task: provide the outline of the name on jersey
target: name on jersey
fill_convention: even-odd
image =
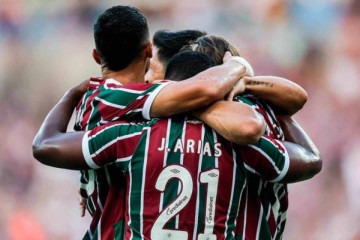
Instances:
[[[203,141],[200,140],[196,141],[192,139],[188,139],[183,142],[181,138],[177,139],[175,144],[173,148],[166,148],[166,138],[162,138],[160,148],[159,146],[158,151],[177,152],[182,154],[187,153],[195,153],[209,156],[220,157],[222,154],[221,147],[221,143],[210,144],[209,142]]]

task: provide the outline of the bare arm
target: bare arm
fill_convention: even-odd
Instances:
[[[322,165],[322,161],[320,153],[318,149],[310,138],[297,122],[293,119],[289,117],[279,117],[279,120],[285,135],[286,142],[283,143],[287,150],[289,154],[290,160],[290,164],[288,172],[283,181],[288,183],[306,180],[311,178],[321,171]]]
[[[203,107],[223,98],[246,73],[246,69],[244,67],[236,58],[229,55],[225,55],[224,60],[224,64],[213,67],[203,72],[202,72],[191,78],[183,81],[171,83],[159,92],[151,106],[150,115],[153,117],[165,117],[192,110]]]
[[[272,76],[259,76],[249,77],[244,77],[245,88],[245,92],[250,93],[259,97],[270,103],[278,114],[282,114],[291,115],[302,109],[308,98],[306,91],[300,86],[294,82],[284,78]]]
[[[245,144],[256,143],[264,133],[264,122],[262,116],[256,112],[253,108],[245,104],[237,102],[222,101],[218,101],[210,106],[193,112],[194,116],[206,123],[221,135],[228,140],[235,143],[240,144]]]
[[[76,132],[66,133],[67,127],[75,107],[78,102],[85,91],[87,84],[88,83],[85,82],[67,91],[57,104],[56,104],[48,114],[35,137],[32,144],[34,158],[43,164],[55,167],[71,169],[82,169],[89,168],[83,157],[81,145],[82,139],[84,132]]]
[[[249,93],[254,95],[270,103],[277,114],[292,115],[301,109],[302,109],[308,98],[307,93],[302,87],[295,83],[287,79],[279,77],[271,76],[245,76],[239,81],[229,95],[227,100],[231,100],[235,95],[245,93]]]

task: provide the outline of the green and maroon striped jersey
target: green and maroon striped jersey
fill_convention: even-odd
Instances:
[[[105,79],[91,78],[88,89],[79,103],[76,108],[77,113],[76,118],[75,129],[82,130],[86,130],[91,129],[96,126],[100,126],[112,121],[127,119],[133,121],[138,120],[142,121],[145,119],[150,120],[150,106],[157,93],[169,82],[167,81],[162,81],[156,84],[138,83],[130,83],[124,85],[113,79]]]
[[[270,138],[264,137],[256,144],[241,146],[227,141],[206,125],[194,120],[185,120],[179,117],[170,119],[154,120],[144,123],[131,123],[119,122],[96,128],[86,133],[83,139],[83,153],[89,167],[96,168],[115,163],[121,172],[125,172],[127,181],[126,206],[126,239],[234,239],[236,222],[243,192],[246,188],[247,176],[247,169],[269,181],[280,181],[287,171],[289,160],[286,150],[281,143]]]
[[[119,119],[124,120],[133,121],[149,119],[149,112],[152,102],[156,95],[166,84],[166,82],[160,82],[156,84],[143,84],[139,83],[122,85],[122,84],[112,79],[91,78],[89,82],[88,91],[86,92],[76,108],[76,113],[75,130],[87,130]],[[122,239],[124,222],[124,207],[125,201],[120,199],[125,199],[124,193],[125,180],[124,176],[119,173],[117,168],[110,165],[99,169],[93,170],[81,171],[80,181],[81,183],[80,192],[81,196],[87,200],[87,208],[92,216],[92,220],[90,226],[83,239]],[[115,201],[108,199],[116,199]]]
[[[256,174],[249,173],[248,176],[248,183],[242,197],[236,232],[236,239],[257,240],[277,240],[281,239],[284,231],[287,216],[288,202],[287,184],[270,182],[263,179]],[[251,96],[247,96],[245,97],[236,97],[236,100],[247,104],[251,106],[263,116],[266,124],[265,136],[269,136],[279,140],[284,140],[284,135],[277,120],[276,116],[270,106],[261,100]]]

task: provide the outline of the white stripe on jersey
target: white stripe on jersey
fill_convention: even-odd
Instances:
[[[200,195],[199,191],[197,191],[196,202],[196,209],[194,223],[193,240],[196,240],[197,236],[198,221],[199,209],[199,198],[200,200],[199,193]],[[203,154],[200,153],[199,156],[198,171],[197,176],[201,176],[200,175],[202,164],[203,158]],[[203,123],[201,130],[201,139],[205,139],[205,128]],[[200,189],[200,183],[201,182],[197,181],[197,189]]]
[[[230,215],[231,208],[234,196],[233,197],[235,190],[234,192],[235,186],[235,179],[237,167],[237,160],[236,162],[237,157],[236,153],[233,148],[232,152],[233,156],[232,159],[234,163],[233,171],[232,176],[233,181],[232,182],[232,188],[229,207],[228,210],[227,218],[225,224],[225,230],[224,235],[226,240],[228,237],[227,233],[229,225],[228,223]],[[236,225],[236,222],[238,217],[240,204],[238,204],[238,207],[236,217],[234,220],[234,224]],[[240,198],[241,200],[241,197],[245,188],[245,186],[247,185],[243,184],[243,188],[241,189]],[[232,234],[231,239],[233,239],[235,238],[234,233],[234,231],[232,231]]]
[[[169,142],[171,126],[171,119],[170,117],[167,121],[166,139],[165,140],[165,149],[169,146]],[[159,212],[162,212],[163,209],[164,193],[163,191],[160,195],[159,210]],[[166,163],[168,152],[169,151],[164,151],[163,166],[164,169],[166,167]]]
[[[83,137],[82,142],[82,152],[85,160],[89,167],[92,168],[96,169],[101,167],[99,166],[93,161],[91,156],[90,151],[88,144],[89,138],[88,136],[89,132],[86,132]]]
[[[120,109],[123,109],[128,106],[124,105],[121,105],[112,103],[105,100],[101,98],[97,97],[96,97],[93,99],[103,103],[105,105]]]
[[[155,98],[162,89],[169,84],[173,82],[170,81],[168,82],[163,83],[152,92],[146,100],[143,107],[143,118],[147,120],[150,120],[151,118],[150,113],[150,109],[152,105]]]
[[[119,163],[124,162],[131,161],[132,157],[132,155],[122,158],[117,158],[115,161],[115,163]]]
[[[263,215],[263,207],[261,204],[260,212],[258,218],[257,228],[256,233],[256,239],[260,239],[259,237],[261,226],[261,222]]]
[[[146,177],[145,179],[147,166],[148,158],[148,154],[145,153],[149,153],[149,148],[151,132],[151,128],[147,127],[144,127],[144,131],[148,132],[147,133],[146,140],[146,144],[144,152],[144,160],[142,177],[141,190],[140,208],[139,212],[140,211],[139,215],[140,217],[140,234],[143,240],[144,237],[143,220],[144,201],[145,187]]]

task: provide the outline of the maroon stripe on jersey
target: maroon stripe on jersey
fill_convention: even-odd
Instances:
[[[129,83],[121,86],[124,87],[122,88],[133,90],[144,91],[148,89],[154,85],[155,84],[145,83]],[[165,81],[160,81],[163,82],[167,82]],[[108,84],[107,85],[108,87]]]
[[[203,132],[203,128],[199,126],[200,122],[186,122],[185,128],[184,145],[184,152],[186,152],[183,159],[183,165],[190,173],[192,177],[193,181],[193,192],[191,197],[188,203],[184,209],[179,213],[179,226],[184,226],[179,230],[186,230],[188,233],[188,239],[193,239],[193,231],[194,227],[196,227],[195,223],[197,220],[195,214],[197,213],[196,209],[197,205],[197,201],[198,187],[197,185],[199,180],[198,175],[201,155],[200,155],[202,143],[201,142]]]
[[[106,80],[101,78],[97,78],[91,77],[89,80],[88,90],[93,90],[104,84]]]
[[[220,145],[221,154],[218,158],[219,178],[218,189],[216,201],[215,222],[214,234],[216,234],[218,239],[224,238],[224,234],[226,230],[226,224],[228,215],[229,205],[232,204],[232,186],[234,183],[234,175],[233,171],[235,166],[234,157],[233,145],[231,142],[227,141],[219,135],[217,135],[217,140]]]
[[[115,239],[115,237],[119,238],[119,236],[115,236],[114,228],[116,223],[123,219],[124,214],[125,214],[124,210],[125,202],[125,191],[126,191],[124,178],[117,168],[109,168],[109,171],[115,172],[111,176],[116,178],[116,184],[110,184],[107,199],[105,205],[107,206],[103,210],[101,217],[101,239]]]
[[[101,100],[102,99],[97,99],[98,103],[98,111],[103,121],[107,122],[109,121],[113,121],[118,119],[123,118],[124,115],[128,114],[137,110],[140,112],[143,109],[145,101],[146,101],[149,95],[146,95],[141,98],[133,101],[127,106],[124,106],[122,109],[121,106],[109,105],[112,104]]]
[[[262,154],[256,150],[248,146],[244,146],[243,151],[240,153],[245,164],[252,168],[253,169],[258,173],[259,173],[264,180],[272,180],[279,176],[280,172],[281,171],[277,172],[274,168],[274,166],[271,161],[271,160],[268,159]]]
[[[277,133],[275,129],[275,126],[278,126],[279,124],[275,122],[275,124],[273,121],[266,109],[258,100],[257,103],[258,107],[256,107],[256,109],[264,118],[266,124],[269,129],[269,132],[266,134],[268,134],[273,138],[277,139],[278,138]]]
[[[141,137],[141,134],[137,133],[135,134],[137,135],[130,135],[121,137],[111,143],[106,147],[106,151],[104,151],[105,147],[102,151],[96,153],[96,155],[92,157],[93,161],[99,166],[102,166],[112,162],[119,161],[121,162],[122,159],[130,158],[133,154]],[[92,133],[96,131],[91,131],[90,137],[95,135]]]
[[[163,165],[163,161],[166,152],[158,149],[162,146],[162,139],[167,138],[167,128],[170,120],[161,120],[154,126],[152,128],[150,132],[150,139],[148,148],[147,155],[146,170],[144,177],[145,182],[144,187],[145,190],[143,196],[144,196],[143,203],[144,208],[143,209],[143,234],[146,239],[151,239],[151,230],[154,224],[154,219],[160,215],[160,211],[161,191],[157,190],[155,187],[157,179],[160,174],[162,170],[161,166]],[[154,212],[158,214],[154,217]]]
[[[85,103],[80,102],[79,105],[79,106],[85,104],[85,109],[83,109],[83,110],[80,121],[81,130],[87,130],[87,128],[89,123],[89,119],[94,109],[93,108],[93,101],[98,94],[99,93],[98,90],[96,90],[87,98]],[[83,100],[85,100],[84,98]]]
[[[257,233],[261,223],[261,219],[260,215],[265,213],[261,212],[262,208],[262,205],[259,198],[258,197],[257,191],[252,190],[254,191],[247,191],[247,205],[245,211],[246,220],[245,233],[246,239],[257,239]],[[248,184],[248,190],[251,189],[257,189],[258,185],[253,183],[255,182],[253,181],[249,181]]]

